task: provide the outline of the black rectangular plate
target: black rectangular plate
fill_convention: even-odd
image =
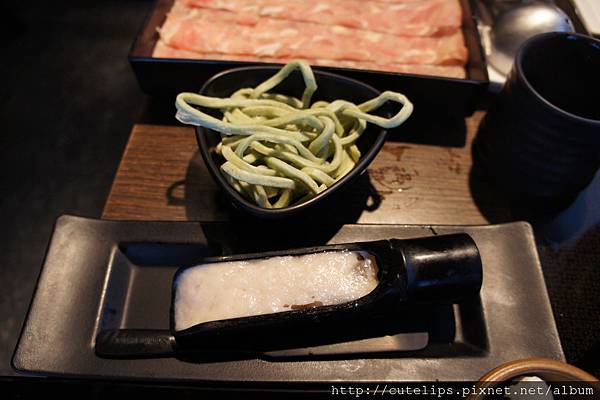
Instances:
[[[246,384],[331,382],[335,381],[474,380],[500,363],[524,357],[545,357],[564,360],[530,226],[525,223],[467,227],[449,226],[363,225],[325,225],[280,223],[248,224],[174,222],[116,222],[65,216],[58,219],[27,320],[13,359],[13,367],[23,374],[49,376],[162,381],[200,381],[218,384],[241,382]],[[382,355],[365,355],[343,359],[290,359],[252,358],[241,360],[186,361],[174,358],[130,360],[99,359],[94,352],[94,339],[100,327],[163,329],[167,327],[170,301],[170,280],[177,266],[197,264],[204,256],[242,253],[391,238],[408,238],[467,231],[474,239],[480,250],[484,267],[483,287],[479,298],[453,307],[451,314],[453,321],[453,337],[444,339],[444,329],[435,328],[430,334],[430,344],[423,350]]]
[[[317,67],[318,69],[332,72],[359,80],[371,85],[380,91],[389,90],[399,91],[407,95],[422,113],[443,113],[447,115],[463,117],[471,114],[479,104],[489,84],[486,65],[476,24],[473,17],[471,0],[460,0],[463,8],[463,33],[469,56],[466,67],[467,75],[466,79],[458,79],[409,74],[369,71],[347,68]],[[154,95],[171,95],[184,91],[198,91],[206,80],[224,70],[248,65],[267,64],[246,62],[204,60],[155,58],[151,56],[159,36],[158,30],[164,22],[167,13],[173,4],[173,0],[158,0],[136,39],[129,54],[129,59],[143,92]]]

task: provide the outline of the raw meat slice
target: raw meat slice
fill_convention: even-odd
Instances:
[[[321,60],[305,60],[312,65],[320,66],[341,67],[367,70],[393,72],[445,77],[463,79],[465,78],[465,69],[459,66],[409,65],[411,64],[378,64],[374,62],[364,61],[330,60]],[[225,60],[238,61],[276,63],[284,64],[292,60],[288,58],[275,58],[238,55],[230,55],[218,53],[202,53],[185,50],[176,49],[168,45],[163,41],[159,40],[154,50],[153,57],[160,58],[187,59],[212,60],[227,61]]]
[[[402,37],[394,35],[362,31],[342,27],[256,17],[224,11],[203,9],[185,10],[180,6],[174,8],[161,30],[161,37],[169,45],[174,48],[204,53],[214,53],[257,56],[263,57],[316,59],[377,62],[381,64],[419,64],[442,65],[464,65],[468,57],[461,31],[441,37]]]
[[[302,22],[311,22],[330,26],[337,25],[357,29],[407,36],[428,36],[450,34],[459,30],[462,22],[462,10],[459,0],[424,0],[417,2],[405,3],[381,3],[376,1],[354,0],[287,0],[283,2],[279,0],[254,0],[250,2],[246,0],[181,0],[187,6],[228,11],[240,14],[267,17]]]

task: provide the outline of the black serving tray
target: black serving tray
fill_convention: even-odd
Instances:
[[[390,90],[403,92],[413,102],[420,113],[441,113],[454,116],[463,117],[472,114],[481,101],[489,83],[486,64],[482,49],[476,22],[473,17],[471,0],[460,0],[463,8],[463,33],[469,54],[466,70],[467,79],[459,79],[409,74],[369,71],[349,68],[316,67],[316,69],[332,72],[362,81],[373,86],[380,91]],[[216,74],[225,70],[247,65],[272,65],[274,64],[213,60],[155,58],[151,55],[159,38],[158,30],[164,22],[167,14],[173,4],[173,0],[156,0],[155,4],[133,45],[129,55],[129,60],[142,90],[148,94],[170,96],[183,91],[198,91],[206,80]]]
[[[321,225],[317,231],[314,224],[266,223],[254,224],[171,222],[130,222],[104,221],[67,216],[58,219],[26,323],[13,358],[14,369],[25,375],[206,383],[214,387],[307,384],[340,381],[380,382],[449,380],[454,381],[475,380],[487,371],[503,362],[526,357],[545,357],[564,360],[530,226],[525,223],[467,227],[382,225]],[[419,237],[465,231],[471,235],[479,248],[484,266],[483,287],[479,297],[451,307],[420,310],[417,314],[430,322],[419,325],[428,332],[429,343],[421,350],[328,357],[279,357],[275,355],[254,356],[243,359],[179,359],[175,357],[140,359],[101,359],[94,352],[94,341],[99,329],[168,329],[172,277],[178,267],[198,263],[203,257],[379,239]],[[391,323],[415,322],[409,312]]]

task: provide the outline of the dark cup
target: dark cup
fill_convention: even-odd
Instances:
[[[505,85],[482,122],[473,147],[473,152],[476,168],[481,167],[495,179],[501,190],[519,205],[538,214],[546,214],[556,212],[570,204],[581,190],[590,182],[600,164],[600,41],[581,35],[565,33],[546,33],[531,38],[519,49],[511,72]]]

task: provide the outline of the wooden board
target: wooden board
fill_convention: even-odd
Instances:
[[[471,176],[471,143],[481,115],[477,114],[466,120],[466,140],[462,147],[426,145],[389,140],[365,174],[341,195],[341,200],[329,207],[330,212],[320,213],[323,218],[343,222],[405,224],[485,224],[492,220],[509,220],[502,202],[489,197],[489,184],[484,181],[475,181]],[[236,214],[211,178],[198,151],[193,128],[181,126],[138,124],[134,127],[103,212],[103,218],[119,220],[174,220],[225,221],[234,218]]]

